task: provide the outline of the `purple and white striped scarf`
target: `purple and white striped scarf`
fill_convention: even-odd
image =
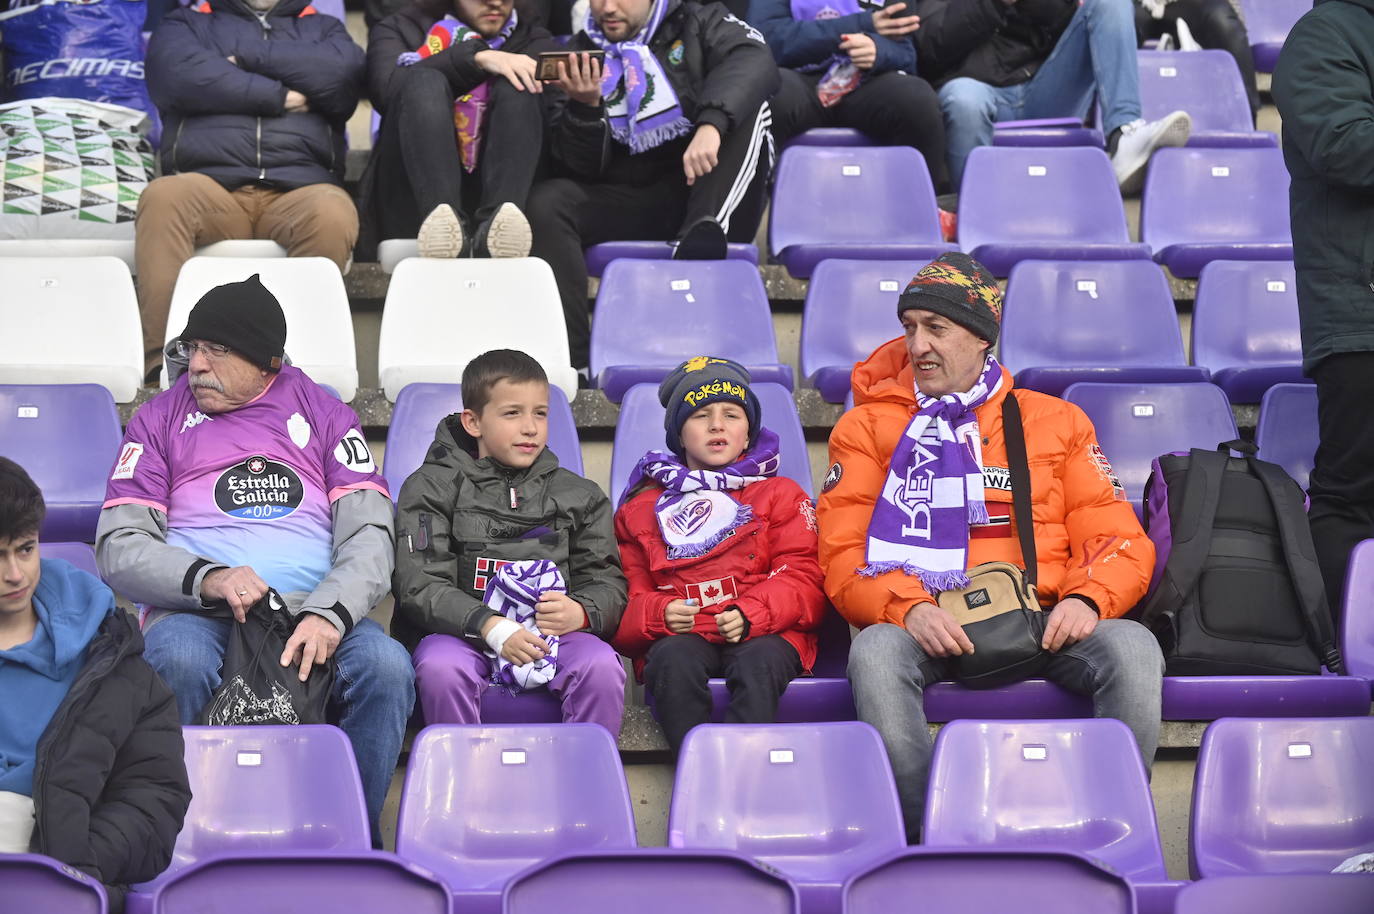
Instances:
[[[648,19],[638,34],[620,42],[613,42],[606,38],[589,10],[582,28],[592,41],[605,52],[601,90],[611,131],[616,140],[628,146],[633,153],[641,153],[692,131],[693,125],[684,115],[678,98],[660,63],[648,45],[667,12],[668,0],[653,0]]]
[[[672,454],[660,451],[650,451],[639,461],[620,500],[621,505],[631,496],[641,480],[648,478],[665,489],[656,502],[655,511],[668,559],[695,557],[707,554],[736,528],[752,519],[752,507],[738,502],[726,493],[777,474],[780,464],[778,436],[766,427],[761,429],[755,446],[730,465],[717,470],[690,470]]]
[[[895,448],[883,489],[876,503],[867,532],[866,563],[858,573],[872,577],[896,570],[919,577],[929,594],[968,586],[967,555],[970,524],[988,524],[982,471],[981,436],[974,410],[995,395],[1002,386],[1002,368],[990,354],[981,374],[970,390],[933,399],[916,390],[918,409]]]
[[[535,622],[536,604],[541,594],[550,591],[566,592],[566,583],[555,562],[548,560],[526,560],[503,565],[486,587],[484,603],[495,611],[521,624],[524,628],[542,638],[549,646],[550,652],[539,660],[517,666],[499,655],[488,654],[493,660],[493,680],[509,687],[514,693],[547,685],[557,673],[558,636],[541,634]]]

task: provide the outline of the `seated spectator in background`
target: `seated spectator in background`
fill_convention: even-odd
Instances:
[[[817,551],[814,508],[809,496],[791,479],[776,475],[780,465],[778,435],[763,426],[759,401],[749,387],[749,372],[734,361],[700,356],[680,364],[660,386],[668,451],[649,451],[636,466],[615,517],[616,535],[629,588],[629,602],[613,644],[634,661],[637,673],[648,685],[670,749],[677,755],[688,730],[712,717],[708,678],[723,675],[730,693],[726,722],[769,723],[775,720],[779,698],[791,680],[812,668],[817,650],[815,631],[826,608]]]
[[[564,721],[598,723],[617,736],[624,712],[624,667],[609,643],[625,605],[625,584],[615,543],[610,503],[597,485],[561,467],[548,448],[548,381],[540,364],[524,352],[494,349],[466,365],[462,379],[463,410],[440,421],[424,464],[404,482],[399,499],[394,632],[413,653],[417,690],[426,723],[479,724],[481,696],[490,687],[505,685],[515,691],[544,685],[561,700]]]
[[[945,131],[937,95],[928,82],[916,75],[916,51],[910,35],[919,28],[919,18],[908,14],[908,0],[899,0],[875,11],[854,0],[753,0],[748,20],[763,33],[781,71],[781,87],[771,103],[774,135],[780,143],[814,127],[845,127],[859,130],[885,145],[909,145],[923,154],[938,195],[951,191],[946,160]]]
[[[1102,127],[1117,178],[1124,194],[1139,191],[1150,154],[1160,146],[1183,146],[1192,127],[1186,113],[1177,111],[1151,123],[1141,119],[1132,0],[919,0],[921,26],[915,36],[920,72],[937,85],[945,120],[951,177],[957,186],[962,180],[965,161],[972,148],[992,144],[995,121],[1060,117],[1086,117],[1096,95],[1102,110]]]
[[[368,71],[371,101],[384,117],[361,186],[362,237],[358,257],[371,260],[378,240],[418,237],[421,257],[481,256],[524,257],[530,252],[530,227],[522,212],[540,158],[544,125],[534,53],[558,48],[535,18],[514,8],[513,0],[417,0],[379,23],[369,34]]]
[[[357,212],[342,184],[346,152],[344,130],[361,92],[365,59],[338,18],[318,13],[304,0],[203,0],[195,5],[168,13],[150,41],[146,66],[148,90],[164,121],[160,177],[149,184],[139,201],[135,227],[137,280],[149,383],[155,381],[161,364],[168,312],[179,270],[197,247],[228,239],[270,239],[284,246],[291,256],[324,256],[345,270],[357,235]]]
[[[0,854],[33,852],[47,855],[105,882],[113,910],[123,910],[124,887],[154,878],[168,866],[191,796],[184,760],[184,743],[172,693],[143,659],[143,640],[131,617],[116,606],[112,591],[95,577],[61,560],[41,560],[38,536],[46,506],[38,488],[20,465],[0,456]]]
[[[905,335],[880,347],[854,370],[855,407],[841,417],[830,437],[830,469],[817,507],[826,595],[858,632],[851,646],[848,670],[859,718],[879,730],[892,764],[909,840],[920,838],[932,746],[922,705],[923,686],[952,676],[951,659],[976,648],[952,614],[934,602],[938,592],[968,586],[967,570],[986,562],[1009,562],[1024,568],[1011,490],[1008,452],[1001,419],[1004,398],[1014,395],[1023,415],[1040,605],[1047,611],[1042,648],[1052,654],[1042,675],[1072,691],[1092,696],[1096,716],[1119,718],[1132,729],[1148,771],[1157,746],[1164,661],[1152,632],[1122,617],[1144,596],[1154,565],[1154,551],[1080,408],[1056,397],[1013,388],[1013,378],[993,357],[1003,301],[993,276],[964,253],[944,254],[917,273],[896,304]]]
[[[256,277],[210,289],[191,311],[187,325],[168,349],[172,386],[143,405],[129,423],[97,527],[97,560],[104,578],[124,596],[143,604],[147,659],[174,691],[182,724],[192,724],[218,686],[231,625],[244,623],[246,611],[272,588],[281,595],[296,622],[280,664],[299,667],[302,682],[315,662],[337,661],[330,703],[355,752],[376,846],[380,846],[379,820],[413,704],[413,673],[407,654],[367,615],[386,593],[394,555],[392,505],[353,410],[285,361],[286,323],[280,304]]]
[[[606,66],[579,54],[563,67],[547,145],[557,178],[537,184],[530,195],[529,214],[534,233],[532,255],[547,260],[555,274],[565,315],[573,365],[584,370],[589,364],[589,328],[584,247],[609,240],[675,240],[678,259],[720,259],[726,255],[726,241],[752,241],[767,200],[767,184],[773,157],[768,100],[778,88],[778,71],[760,33],[716,4],[701,5],[681,0],[590,0],[590,16],[568,46],[571,51],[604,50]]]
[[[1261,104],[1256,82],[1254,59],[1246,27],[1231,0],[1136,0],[1135,20],[1138,42],[1170,36],[1175,48],[1184,46],[1179,33],[1184,32],[1203,48],[1226,50],[1235,60],[1245,87],[1253,121]]]

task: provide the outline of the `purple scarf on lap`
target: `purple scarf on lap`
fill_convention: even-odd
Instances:
[[[929,594],[968,586],[967,555],[970,524],[988,524],[983,482],[980,429],[974,411],[999,391],[1003,381],[1001,365],[989,354],[982,374],[968,391],[931,399],[916,389],[917,410],[894,450],[886,480],[875,506],[867,532],[866,563],[858,573],[872,577],[896,570],[919,577]]]
[[[621,42],[613,42],[605,37],[589,10],[583,29],[596,46],[605,51],[601,89],[612,135],[634,153],[644,152],[692,131],[693,125],[684,115],[676,94],[660,63],[648,45],[667,12],[668,0],[654,0],[644,27],[635,35]]]
[[[539,660],[517,666],[499,655],[493,659],[493,678],[516,692],[545,686],[557,673],[558,636],[541,634],[535,622],[536,604],[541,594],[550,591],[566,592],[566,584],[555,562],[548,560],[527,560],[509,563],[500,568],[485,590],[484,603],[495,611],[519,623],[526,629],[541,637],[549,646],[550,652]]]

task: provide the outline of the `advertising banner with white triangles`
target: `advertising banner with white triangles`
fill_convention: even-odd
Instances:
[[[0,104],[0,166],[3,170],[3,202],[0,206],[0,239],[47,238],[131,239],[138,198],[153,176],[154,158],[150,143],[137,130],[145,115],[136,109],[72,99],[44,98]]]

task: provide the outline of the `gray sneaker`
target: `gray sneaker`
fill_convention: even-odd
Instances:
[[[1152,153],[1158,148],[1168,146],[1182,146],[1186,144],[1191,130],[1191,119],[1185,111],[1175,111],[1158,120],[1149,122],[1139,119],[1122,126],[1116,151],[1112,157],[1113,168],[1122,193],[1127,195],[1138,193],[1143,185],[1146,167]]]
[[[449,204],[439,204],[422,222],[417,235],[418,252],[421,257],[451,259],[461,255],[464,245],[464,234],[461,221]]]
[[[519,208],[508,202],[501,205],[486,224],[479,230],[475,245],[477,256],[485,256],[493,258],[528,258],[532,243],[532,232],[527,219]]]

